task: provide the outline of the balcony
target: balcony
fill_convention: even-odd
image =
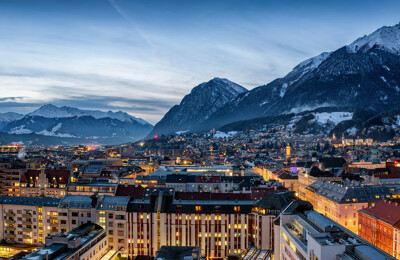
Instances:
[[[22,230],[24,232],[32,232],[32,228],[23,227]]]
[[[6,223],[12,225],[10,224],[15,224],[15,221],[13,220],[8,219],[5,221]]]
[[[6,226],[5,229],[5,230],[10,231],[14,231],[15,229],[15,227]]]
[[[52,227],[58,227],[58,223],[50,223],[49,225]]]
[[[15,234],[7,234],[6,237],[8,239],[14,239],[15,238]]]
[[[24,239],[31,239],[31,236],[29,235],[25,235],[24,233],[23,238]]]
[[[7,212],[9,213],[5,213],[5,216],[8,217],[15,217],[15,213]]]
[[[27,213],[23,213],[22,216],[24,218],[30,218],[33,216],[31,214]]]
[[[32,225],[32,221],[30,220],[25,220],[21,222],[23,223],[21,224],[26,225]]]

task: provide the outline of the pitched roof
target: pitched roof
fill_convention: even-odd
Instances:
[[[66,169],[58,169],[52,170],[54,169],[46,169],[45,171],[46,177],[50,183],[54,181],[55,180],[60,184],[67,184],[71,173],[71,171]],[[41,172],[41,170],[28,170],[24,175],[21,180],[21,183],[28,183],[30,179],[34,181],[32,182],[37,182],[37,178]]]
[[[175,192],[175,199],[178,200],[251,200],[251,194],[249,193],[222,193],[200,192]]]
[[[379,219],[384,221],[392,225],[393,225],[400,221],[400,199],[393,199],[389,200],[382,200],[375,202],[375,204],[371,206],[360,211]]]
[[[346,161],[344,158],[340,157],[324,157],[319,159],[319,162],[324,164],[325,168],[342,168]]]
[[[117,190],[115,196],[128,196],[136,198],[143,198],[144,193],[144,189],[142,186],[128,185],[123,184],[119,184],[117,187]]]

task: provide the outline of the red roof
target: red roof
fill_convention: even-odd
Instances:
[[[390,200],[382,200],[375,202],[374,206],[371,206],[362,210],[361,211],[393,225],[397,222],[400,221],[400,199],[392,199]]]
[[[400,174],[396,174],[380,175],[376,175],[375,173],[374,177],[382,179],[395,179],[400,178]]]
[[[45,169],[46,177],[51,184],[54,180],[55,181],[60,184],[67,184],[71,173],[71,171],[66,169],[59,169],[55,170],[49,169]],[[29,180],[33,180],[36,184],[37,178],[35,177],[38,177],[41,171],[42,170],[28,170],[24,175],[22,178],[21,183],[28,183]]]
[[[222,193],[200,192],[175,192],[175,199],[180,200],[251,200],[251,194],[249,193]]]
[[[197,176],[196,181],[198,183],[220,183],[220,176]]]
[[[251,189],[251,193],[252,199],[260,199],[271,193],[273,193],[281,191],[288,191],[288,189],[284,187],[280,187],[275,189],[275,187],[252,187]]]
[[[143,198],[144,193],[144,189],[142,186],[128,185],[123,184],[119,184],[117,187],[117,190],[115,196],[128,196],[136,198]]]

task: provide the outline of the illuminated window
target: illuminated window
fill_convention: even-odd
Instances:
[[[197,211],[201,211],[202,207],[200,206],[196,206],[195,209]]]

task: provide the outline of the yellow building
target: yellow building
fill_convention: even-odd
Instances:
[[[376,190],[376,186],[358,186],[353,183],[326,181],[318,180],[307,187],[305,199],[311,203],[316,211],[330,218],[340,224],[354,233],[358,233],[358,210],[363,209],[369,206],[369,204],[375,201],[387,198],[397,197],[398,191],[391,187],[383,186],[379,186],[380,188]]]

